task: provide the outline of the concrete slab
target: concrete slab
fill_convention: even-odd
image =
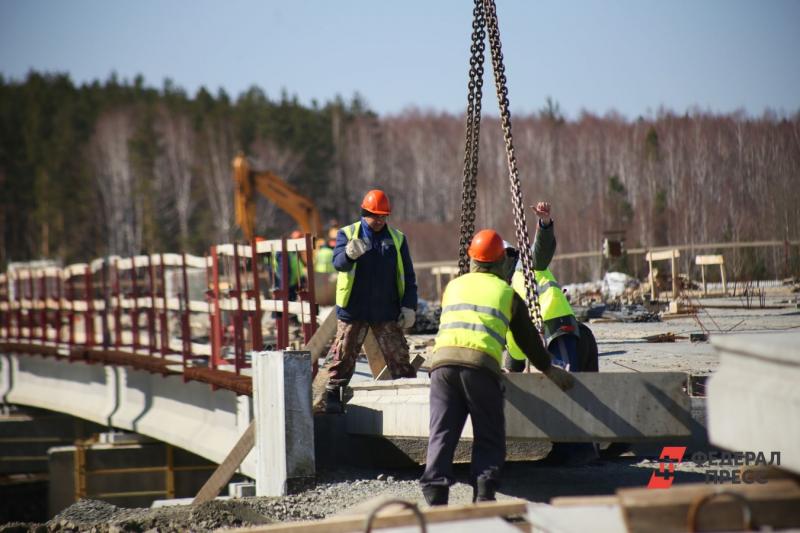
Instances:
[[[528,520],[532,526],[532,530],[550,533],[582,533],[589,531],[596,533],[625,533],[627,530],[622,512],[619,505],[583,505],[571,507],[562,507],[539,503],[528,504]]]
[[[680,373],[592,373],[576,374],[576,386],[564,393],[540,373],[506,375],[506,430],[508,439],[538,439],[558,441],[618,441],[632,442],[690,435],[696,423],[692,418],[690,400],[684,389],[687,375]],[[349,433],[401,437],[423,437],[428,435],[429,419],[429,378],[416,378],[391,381],[352,384],[353,397],[347,405],[346,428]],[[468,419],[461,438],[472,438],[472,428]]]
[[[735,452],[762,452],[768,462],[773,452],[780,452],[780,466],[800,474],[800,372],[800,332],[718,336],[711,340],[720,354],[720,367],[707,383],[707,400],[709,436],[713,444]]]
[[[484,533],[488,532],[509,533],[519,533],[520,529],[502,518],[498,517],[482,518],[466,520],[456,520],[445,522],[426,524],[426,530],[435,533]],[[417,533],[421,530],[419,525],[407,526],[384,528],[380,528],[380,533]]]

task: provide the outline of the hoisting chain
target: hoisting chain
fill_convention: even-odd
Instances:
[[[481,110],[484,67],[485,35],[485,21],[483,0],[475,0],[473,12],[471,53],[469,75],[465,149],[463,176],[461,216],[459,251],[459,274],[466,274],[469,270],[469,260],[467,256],[467,249],[475,229],[475,216],[477,189],[477,180]]]
[[[478,116],[474,116],[474,88],[477,87],[479,96],[482,83],[482,66],[479,70],[473,62],[478,60],[476,56],[476,39],[481,39],[480,54],[481,62],[483,58],[482,34],[484,26],[488,31],[489,41],[503,133],[507,157],[515,227],[515,234],[519,251],[521,257],[526,290],[526,302],[531,318],[541,332],[542,326],[541,310],[534,277],[533,264],[524,210],[518,170],[513,143],[507,84],[501,46],[496,8],[494,0],[475,0],[475,7],[473,11],[473,32],[472,57],[470,63],[470,89],[468,101],[467,131],[461,223],[461,247],[459,261],[460,273],[466,272],[462,260],[466,263],[466,245],[474,232],[475,201],[477,178],[478,143],[480,112],[480,99],[477,106]],[[481,74],[480,82],[476,82],[472,74]],[[470,163],[469,175],[467,171],[467,159]]]

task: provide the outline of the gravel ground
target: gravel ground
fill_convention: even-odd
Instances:
[[[367,513],[378,499],[398,498],[425,506],[417,481],[422,468],[387,471],[349,468],[335,472],[319,472],[316,487],[281,498],[260,497],[218,500],[195,506],[181,505],[152,509],[148,508],[128,509],[97,500],[82,500],[67,508],[45,524],[7,524],[0,527],[0,533],[21,532],[161,532],[202,531],[291,521],[320,519],[338,514]],[[545,466],[538,462],[510,463],[506,465],[502,486],[497,499],[522,498],[532,501],[547,502],[554,497],[613,493],[618,487],[645,486],[652,470],[658,467],[658,460],[629,456],[607,461],[599,460],[584,466],[564,467]],[[451,489],[450,504],[471,503],[472,489],[467,483],[468,465],[457,465],[456,474],[459,481]],[[689,463],[681,463],[675,483],[702,481],[701,468]]]

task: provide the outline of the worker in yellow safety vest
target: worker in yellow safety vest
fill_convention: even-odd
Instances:
[[[330,274],[336,272],[333,262],[333,249],[335,246],[335,240],[326,242],[322,239],[318,239],[318,247],[316,251],[314,263],[314,271],[323,274]]]
[[[409,360],[409,349],[403,330],[412,327],[416,318],[417,296],[416,278],[406,236],[386,222],[392,211],[388,196],[382,190],[374,189],[367,192],[362,201],[360,219],[338,230],[333,255],[333,264],[338,273],[336,287],[336,303],[337,333],[328,355],[329,380],[326,386],[326,413],[339,413],[343,412],[342,393],[354,374],[356,361],[367,334],[371,330],[382,352],[389,372],[393,379],[416,376],[417,372]]]
[[[538,225],[532,253],[534,266],[534,275],[541,311],[545,343],[551,353],[555,356],[554,363],[570,371],[583,371],[579,360],[577,346],[580,330],[577,320],[569,302],[553,274],[548,268],[555,251],[556,243],[551,215],[551,205],[547,202],[540,202],[533,207],[538,217]],[[511,357],[511,370],[520,370],[520,365],[524,365],[525,358],[511,334],[508,340],[508,352]],[[520,260],[511,278],[511,284],[516,293],[525,299],[525,283]]]
[[[502,356],[508,332],[512,330],[525,356],[554,383],[565,390],[572,386],[573,378],[568,372],[551,364],[551,359],[528,315],[524,300],[512,290],[505,278],[507,261],[502,239],[496,231],[486,228],[474,236],[468,249],[471,271],[449,282],[443,294],[439,331],[430,361],[430,425],[426,468],[420,480],[423,494],[429,505],[444,505],[448,503],[449,488],[454,482],[452,463],[455,450],[468,414],[471,419],[474,437],[470,480],[473,487],[473,501],[494,501],[505,457],[504,388],[502,378]]]
[[[578,323],[570,303],[549,267],[556,248],[556,242],[551,214],[551,204],[539,201],[533,208],[539,218],[532,251],[535,280],[541,312],[543,331],[546,346],[553,357],[553,363],[571,372],[598,371],[596,340],[587,326]],[[591,443],[572,443],[556,442],[543,461],[550,464],[581,464],[597,458],[597,448]],[[507,355],[504,362],[506,370],[517,373],[525,369],[525,356],[510,331],[507,338]],[[513,274],[506,273],[515,292],[525,299],[525,283],[521,262],[517,261]],[[507,254],[514,255],[517,251],[507,243]]]

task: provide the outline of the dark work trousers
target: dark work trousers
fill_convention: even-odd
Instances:
[[[451,486],[454,482],[452,462],[458,444],[468,413],[471,417],[474,436],[471,463],[471,483],[474,487],[478,479],[489,480],[498,483],[505,456],[504,388],[500,379],[489,371],[459,366],[443,366],[432,370],[430,388],[430,429],[426,468],[419,482],[423,486]]]

